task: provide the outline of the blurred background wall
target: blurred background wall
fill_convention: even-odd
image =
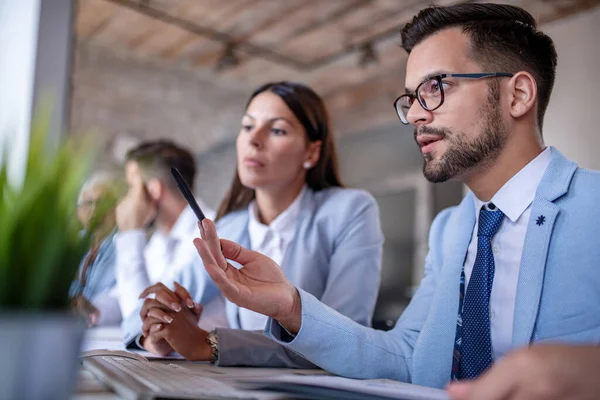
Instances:
[[[422,160],[412,137],[412,130],[399,124],[391,103],[403,90],[406,56],[399,46],[399,29],[429,1],[387,0],[139,0],[79,0],[76,8],[70,125],[72,134],[93,133],[98,142],[98,165],[104,168],[119,168],[126,150],[139,141],[165,136],[189,147],[197,156],[199,172],[196,192],[210,205],[216,208],[230,182],[235,166],[235,140],[246,101],[253,89],[264,82],[284,79],[306,82],[325,98],[334,122],[343,177],[348,185],[368,189],[379,202],[386,241],[382,285],[375,318],[382,327],[400,314],[421,278],[429,223],[440,209],[459,203],[465,191],[456,181],[432,186],[421,175]],[[544,126],[545,141],[586,167],[600,169],[600,140],[595,119],[600,101],[600,48],[595,41],[600,35],[600,2],[596,0],[508,0],[530,11],[555,41],[559,56],[558,77]],[[437,4],[455,3],[445,0]]]
[[[555,42],[558,53],[557,77],[554,90],[545,119],[544,136],[546,143],[557,147],[568,157],[576,161],[583,167],[600,170],[600,131],[598,123],[598,117],[600,109],[600,80],[596,77],[600,69],[600,9],[598,1],[595,8],[556,21],[544,27],[546,32]]]

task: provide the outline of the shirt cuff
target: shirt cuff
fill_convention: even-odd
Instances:
[[[134,255],[142,254],[147,242],[145,230],[131,230],[129,231],[119,232],[115,234],[114,241],[118,254],[136,254]]]

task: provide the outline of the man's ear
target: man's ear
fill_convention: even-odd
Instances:
[[[153,202],[157,202],[162,196],[164,191],[164,185],[159,179],[153,178],[146,183],[146,189],[149,197]]]
[[[511,78],[511,93],[512,95],[510,107],[510,113],[513,118],[520,118],[537,106],[538,94],[537,85],[534,77],[529,73],[524,71],[520,71]]]

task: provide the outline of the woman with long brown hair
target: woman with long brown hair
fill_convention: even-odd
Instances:
[[[327,111],[321,98],[310,88],[299,83],[280,82],[263,85],[251,95],[241,122],[241,129],[236,143],[237,167],[231,187],[218,210],[216,226],[219,235],[271,257],[282,269],[289,280],[339,312],[364,325],[370,325],[379,287],[383,239],[377,204],[371,195],[361,190],[343,188],[337,166],[337,156]],[[201,265],[185,270],[174,292],[159,284],[149,288],[144,294],[155,293],[155,299],[147,299],[140,313],[144,324],[141,343],[146,349],[163,355],[175,350],[190,360],[212,360],[220,365],[293,366],[307,367],[307,363],[265,338],[261,333],[247,331],[264,329],[267,317],[231,303],[226,303],[226,315],[231,329],[219,328],[209,333],[197,326],[197,314],[184,307],[171,307],[172,299],[187,305],[188,296],[206,305],[218,292]]]

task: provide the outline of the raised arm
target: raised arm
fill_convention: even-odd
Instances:
[[[144,229],[156,213],[156,208],[149,199],[142,176],[138,171],[133,177],[133,183],[124,199],[120,202],[116,209],[116,218],[119,231],[115,236],[116,254],[116,277],[121,313],[124,319],[130,316],[139,306],[138,298],[140,293],[150,284],[144,259],[144,250],[146,246],[146,238]]]

